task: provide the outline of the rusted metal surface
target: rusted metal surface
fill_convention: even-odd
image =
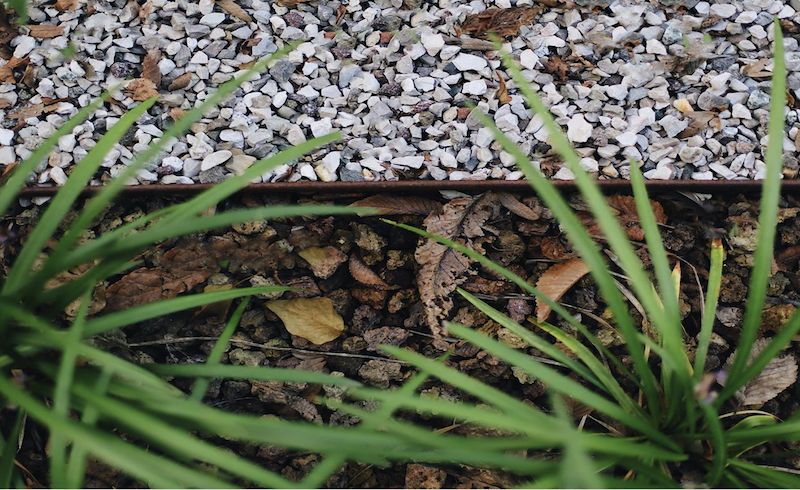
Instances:
[[[328,182],[262,183],[249,185],[239,192],[261,194],[343,194],[360,193],[365,194],[388,193],[435,193],[442,190],[450,190],[471,193],[487,191],[501,191],[527,193],[533,192],[527,181],[379,181],[377,182]],[[718,194],[741,193],[751,195],[760,194],[762,182],[749,180],[723,181],[706,181],[672,180],[670,181],[648,181],[646,185],[651,192],[664,191],[679,191]],[[170,185],[145,185],[129,186],[124,189],[123,195],[194,195],[211,188],[213,184],[174,184]],[[630,192],[630,182],[626,180],[603,180],[597,182],[605,193]],[[29,187],[22,190],[20,194],[25,197],[50,196],[57,192],[58,187]],[[782,182],[782,193],[800,193],[800,180],[791,180]],[[555,186],[566,193],[577,189],[573,181],[551,181]],[[103,188],[102,186],[91,186],[84,189],[83,194],[92,194]]]

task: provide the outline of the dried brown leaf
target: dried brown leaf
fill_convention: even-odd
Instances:
[[[463,33],[471,36],[485,39],[489,39],[489,35],[493,34],[503,38],[516,36],[521,26],[524,25],[532,24],[540,11],[540,8],[534,7],[525,8],[523,7],[514,7],[510,8],[490,8],[480,13],[467,16],[456,32],[459,36]]]
[[[519,201],[516,197],[511,194],[503,192],[504,193],[498,193],[499,200],[502,205],[511,212],[524,219],[532,221],[536,221],[540,219],[540,214],[523,203]]]
[[[191,83],[192,79],[191,72],[187,72],[177,77],[172,81],[168,87],[168,91],[174,91],[184,89]]]
[[[766,68],[773,60],[766,58],[764,59],[760,59],[750,64],[744,66],[741,71],[743,75],[753,78],[771,77],[773,72],[766,69]]]
[[[496,75],[498,76],[499,82],[499,87],[497,93],[497,97],[498,101],[502,104],[506,104],[511,102],[512,98],[508,94],[506,84],[504,79],[499,71],[495,71]]]
[[[148,52],[143,61],[142,78],[149,80],[154,84],[154,88],[157,88],[161,82],[161,72],[158,65],[162,58],[160,50],[156,49],[153,49]]]
[[[342,317],[334,310],[332,299],[322,297],[320,298],[297,298],[289,300],[275,300],[266,302],[265,306],[278,316],[283,322],[289,333],[307,340],[315,344],[320,345],[338,338],[344,330],[344,323]]]
[[[133,271],[107,288],[106,294],[108,299],[108,305],[111,311],[117,311],[156,301],[175,297],[179,294],[189,290],[206,281],[213,271],[201,269],[189,270],[169,270],[162,268],[141,268]]]
[[[78,0],[57,0],[55,4],[55,8],[60,11],[69,11],[74,10],[77,6]]]
[[[625,231],[629,239],[640,241],[644,239],[644,231],[641,226],[638,214],[633,196],[621,195],[613,195],[606,198],[609,204],[617,214],[618,221]],[[602,231],[599,225],[596,223],[592,214],[587,211],[579,211],[577,214],[583,223],[590,235],[601,235]],[[650,202],[656,222],[661,225],[667,223],[667,217],[660,203],[650,200]]]
[[[223,322],[227,316],[232,300],[232,299],[203,305],[197,308],[193,316],[194,318],[201,317],[208,317],[215,316],[219,322]],[[232,284],[210,284],[204,287],[203,292],[210,292],[230,290],[234,288]]]
[[[737,400],[743,405],[749,406],[754,405],[761,405],[774,398],[784,390],[795,383],[797,376],[798,368],[795,356],[788,354],[772,359],[759,374],[752,379],[736,393]],[[748,366],[758,356],[769,343],[771,339],[767,338],[760,338],[754,342],[752,350],[748,358]],[[723,369],[726,373],[730,368],[736,352],[725,362]]]
[[[48,38],[52,38],[60,36],[64,33],[65,27],[62,25],[59,26],[55,25],[26,25],[29,30],[29,35],[32,37],[42,39]]]
[[[253,20],[251,16],[240,6],[233,0],[217,0],[216,3],[217,5],[226,11],[231,15],[245,22],[252,22]]]
[[[138,78],[130,81],[126,87],[125,90],[133,100],[139,101],[143,101],[153,97],[157,97],[159,94],[153,81],[145,78]]]
[[[16,81],[14,77],[12,69],[7,65],[3,65],[5,66],[0,66],[0,83],[8,83],[12,84]]]
[[[397,286],[390,286],[384,281],[355,254],[351,254],[348,265],[352,277],[359,283],[373,287],[380,290],[397,289]]]
[[[355,202],[350,206],[357,207],[368,207],[377,210],[379,215],[407,215],[411,214],[416,215],[426,216],[440,213],[442,209],[442,204],[437,201],[419,196],[402,196],[391,194],[377,194]]]
[[[278,0],[279,4],[285,7],[289,7],[290,8],[296,6],[301,3],[305,3],[311,0]]]
[[[308,262],[309,266],[316,277],[326,279],[333,275],[341,264],[347,261],[347,255],[331,245],[324,248],[318,247],[310,247],[298,252],[298,255]]]
[[[566,62],[556,55],[552,55],[547,61],[542,62],[543,66],[547,72],[556,76],[562,81],[566,81],[566,75],[569,70],[569,67]]]
[[[33,117],[37,117],[41,115],[45,110],[44,104],[35,104],[28,106],[21,107],[10,113],[6,115],[7,118],[12,119],[22,120],[27,119]]]
[[[153,3],[152,0],[148,0],[147,2],[138,9],[138,17],[141,23],[145,23],[153,7]]]
[[[416,250],[415,257],[419,266],[417,281],[421,299],[425,310],[426,321],[435,337],[434,345],[445,350],[447,346],[442,339],[444,332],[441,322],[453,307],[452,293],[475,271],[470,270],[471,260],[457,251],[431,240],[425,240]],[[496,194],[488,192],[474,198],[455,198],[445,205],[441,214],[431,215],[424,220],[425,229],[429,232],[474,248],[473,239],[484,236],[484,224],[499,211],[499,202]]]
[[[35,73],[35,69],[33,65],[28,65],[22,78],[20,82],[27,86],[32,88],[36,86],[36,82],[34,74]]]
[[[553,265],[544,272],[537,282],[536,287],[540,292],[555,302],[559,301],[564,294],[579,280],[591,270],[581,258],[574,258],[569,260]],[[547,304],[537,298],[536,305],[536,313],[537,321],[542,322],[546,321],[552,310]]]

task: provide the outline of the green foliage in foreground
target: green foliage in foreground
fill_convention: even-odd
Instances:
[[[630,372],[585,326],[522,280],[471,250],[416,229],[411,231],[447,244],[506,277],[548,304],[583,336],[577,340],[547,322],[539,327],[574,352],[571,357],[552,347],[552,340],[526,329],[462,290],[460,294],[490,317],[566,367],[559,370],[458,324],[447,325],[450,331],[547,384],[553,393],[552,412],[537,409],[432,359],[394,347],[386,351],[418,368],[420,373],[395,392],[367,389],[350,380],[301,371],[217,365],[247,303],[242,301],[205,364],[193,366],[135,365],[89,345],[85,339],[121,327],[204,304],[276,290],[272,288],[239,289],[176,298],[94,318],[86,318],[93,285],[134,265],[133,258],[147,246],[169,238],[244,221],[310,213],[327,214],[347,212],[336,207],[247,209],[203,217],[200,212],[237,191],[254,177],[335,139],[337,135],[321,137],[254,164],[244,175],[227,180],[192,200],[138,219],[94,240],[85,240],[84,233],[115,198],[130,175],[157,156],[164,145],[232,91],[247,76],[269,63],[264,59],[191,111],[130,165],[128,171],[88,201],[62,234],[58,228],[111,147],[155,100],[143,102],[119,121],[74,169],[68,181],[50,203],[7,274],[0,276],[0,403],[18,409],[9,434],[0,438],[0,486],[24,486],[14,462],[18,438],[30,418],[50,430],[50,485],[56,487],[81,487],[90,455],[156,487],[230,487],[244,482],[263,487],[320,487],[346,460],[381,465],[398,460],[500,468],[528,478],[535,486],[676,486],[677,465],[689,465],[708,485],[800,487],[799,477],[748,457],[748,449],[769,443],[800,440],[800,417],[781,422],[767,415],[720,418],[726,401],[760,371],[800,331],[800,315],[796,313],[754,361],[748,363],[763,305],[774,241],[780,183],[783,100],[773,97],[758,245],[741,340],[725,386],[714,398],[695,396],[713,324],[723,256],[722,247],[712,244],[710,280],[697,360],[689,363],[678,311],[678,294],[638,167],[631,165],[631,178],[655,273],[654,286],[592,179],[581,170],[573,149],[511,61],[504,61],[531,106],[544,120],[555,144],[575,178],[656,333],[651,339],[638,331],[604,258],[562,197],[521,152],[487,118],[483,118],[557,218],[586,263],[611,310],[634,367]],[[348,387],[352,398],[379,402],[372,413],[352,403],[327,399],[327,405],[362,418],[355,428],[330,427],[223,412],[200,403],[211,377],[307,382]],[[294,483],[202,439],[204,435],[319,453],[323,458],[303,481]],[[68,133],[103,101],[83,109],[21,165],[0,190],[0,216],[6,215],[31,172],[61,136]],[[393,416],[397,410],[425,413],[494,429],[501,437],[466,437],[440,434]],[[575,427],[565,414],[563,395],[579,401],[620,426],[614,433],[590,433]],[[474,397],[476,403],[454,403],[415,394],[429,376],[438,378]],[[88,262],[95,265],[71,284],[44,292],[49,278]],[[782,39],[777,23],[773,94],[786,91]],[[167,376],[197,377],[194,391],[188,396],[163,380]],[[77,300],[80,304],[75,320],[65,329],[57,319],[63,308]],[[626,392],[604,362],[637,387],[641,395]]]
[[[787,447],[791,454],[800,438],[800,416],[783,421],[763,412],[725,415],[726,401],[755,377],[800,332],[800,312],[795,313],[762,351],[748,360],[757,336],[766,293],[777,223],[784,121],[785,67],[782,32],[775,21],[775,56],[766,167],[758,225],[758,240],[747,301],[747,308],[736,353],[719,390],[700,389],[720,287],[724,253],[720,241],[711,244],[708,290],[695,359],[691,362],[678,308],[679,283],[670,266],[638,165],[631,163],[631,181],[654,272],[654,282],[646,271],[595,182],[581,169],[577,154],[523,77],[517,65],[505,55],[504,62],[533,110],[543,119],[552,143],[575,176],[576,184],[602,230],[604,238],[655,332],[650,336],[640,332],[599,248],[565,201],[522,152],[485,115],[478,116],[515,160],[537,193],[557,219],[583,260],[590,266],[592,276],[613,316],[613,323],[624,340],[626,354],[633,361],[632,373],[582,323],[519,277],[497,265],[469,248],[405,225],[399,226],[452,247],[548,304],[581,335],[577,339],[553,324],[538,324],[552,339],[535,334],[464,290],[458,293],[494,320],[563,365],[559,370],[474,330],[450,322],[448,330],[544,383],[553,393],[552,413],[533,408],[438,362],[398,348],[384,348],[389,353],[477,398],[484,406],[451,403],[408,394],[356,389],[355,397],[394,402],[407,409],[435,414],[503,431],[512,435],[485,439],[485,444],[520,443],[520,447],[547,449],[535,453],[519,468],[504,463],[500,468],[532,476],[532,486],[680,486],[686,474],[702,479],[693,483],[713,486],[798,487],[800,480],[797,470],[760,464],[779,443],[796,443]],[[579,432],[564,415],[562,397],[568,397],[592,408],[609,426],[608,433]],[[625,392],[618,381],[626,376],[638,389],[638,393]],[[556,339],[572,352],[572,359],[550,345]],[[400,422],[386,425],[388,433],[408,431]],[[754,458],[751,449],[766,445],[767,453]]]

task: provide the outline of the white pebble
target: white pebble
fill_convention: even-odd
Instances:
[[[201,171],[205,171],[224,163],[232,157],[232,152],[227,150],[221,150],[210,154],[205,157],[202,162],[200,168]]]
[[[456,68],[462,71],[480,71],[484,69],[488,66],[488,62],[484,58],[474,55],[465,53],[461,53],[452,61]]]
[[[637,141],[637,137],[635,133],[629,132],[624,132],[616,136],[616,140],[624,147],[629,147],[635,145]]]
[[[583,114],[575,114],[570,120],[568,124],[567,136],[570,141],[574,143],[583,143],[589,140],[593,130],[593,126],[585,120]]]
[[[465,83],[462,90],[464,94],[480,95],[484,95],[487,91],[487,85],[485,80],[481,79]]]

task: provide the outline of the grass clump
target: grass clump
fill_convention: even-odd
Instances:
[[[540,198],[547,205],[585,263],[613,316],[612,324],[623,338],[630,367],[608,350],[588,328],[529,283],[467,247],[403,224],[399,226],[456,249],[546,303],[581,335],[578,340],[551,323],[529,320],[549,337],[529,330],[466,291],[458,290],[460,295],[495,321],[563,366],[555,368],[463,325],[448,323],[448,330],[545,384],[553,395],[550,411],[532,407],[435,360],[396,347],[384,347],[388,353],[473,396],[480,404],[455,403],[413,395],[405,388],[396,393],[359,388],[354,393],[359,398],[395,403],[405,409],[434,414],[503,432],[507,436],[483,438],[508,457],[501,464],[481,463],[531,477],[531,485],[567,487],[588,486],[678,486],[685,482],[713,486],[798,487],[800,478],[795,468],[770,466],[761,462],[783,443],[789,457],[800,438],[800,418],[783,421],[761,410],[737,413],[733,398],[774,360],[800,330],[800,313],[795,313],[772,339],[757,339],[769,279],[778,214],[785,104],[783,97],[786,76],[782,33],[775,21],[775,53],[769,135],[755,255],[745,315],[738,344],[731,361],[714,374],[704,371],[720,289],[724,249],[719,239],[710,244],[710,267],[705,306],[696,352],[690,347],[681,322],[679,303],[680,271],[670,266],[640,170],[631,162],[631,183],[653,270],[651,279],[596,183],[580,166],[577,154],[524,78],[516,63],[505,55],[503,61],[535,113],[544,121],[553,144],[570,170],[629,286],[641,306],[653,332],[643,333],[629,312],[629,307],[599,247],[554,186],[534,166],[526,155],[484,115],[478,115],[505,149],[513,156]],[[574,427],[565,413],[564,400],[576,401],[593,409],[605,430],[592,432]],[[409,431],[408,424],[395,421],[385,425],[387,433]],[[550,345],[555,339],[569,351],[569,355]],[[373,414],[359,413],[367,420],[375,420]],[[530,456],[520,456],[520,449],[527,449]]]

